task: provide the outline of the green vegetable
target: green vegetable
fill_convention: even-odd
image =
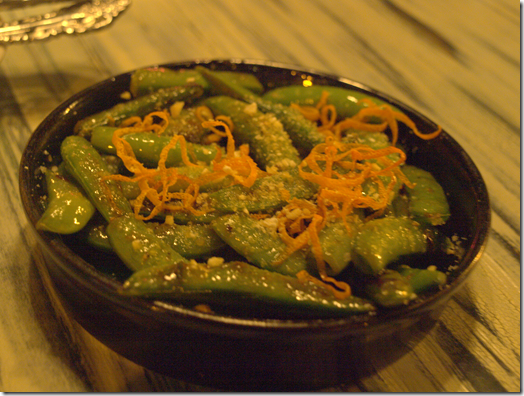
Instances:
[[[63,234],[71,234],[79,231],[84,228],[95,212],[95,208],[79,187],[65,178],[65,176],[48,169],[46,172],[46,182],[48,198],[47,206],[45,212],[36,224],[36,229]]]
[[[317,192],[318,188],[314,184],[303,179],[298,174],[298,170],[296,168],[283,172],[257,179],[252,187],[246,187],[239,185],[234,185],[209,194],[208,200],[208,204],[220,213],[233,213],[246,211],[251,212],[266,212],[281,208],[287,204],[288,200],[295,198],[304,199],[309,199]]]
[[[424,224],[441,225],[447,221],[450,215],[449,206],[444,190],[432,175],[428,172],[415,166],[406,165],[402,169],[407,178],[414,184],[414,188],[405,188],[409,199],[409,210],[414,219]]]
[[[83,189],[89,199],[108,222],[114,217],[123,215],[132,211],[131,206],[129,202],[125,197],[119,184],[113,181],[104,178],[110,175],[106,164],[100,155],[90,143],[82,137],[73,135],[65,138],[61,145],[61,155],[67,171],[79,184]]]
[[[332,86],[316,85],[309,86],[297,85],[293,85],[276,88],[265,93],[262,98],[267,101],[288,106],[293,103],[300,105],[315,106],[321,98],[323,92],[328,92],[327,104],[335,105],[338,119],[349,118],[358,113],[361,109],[370,106],[363,99],[368,99],[378,105],[385,104],[385,102],[376,98],[371,98],[368,94],[355,90]]]
[[[399,273],[393,270],[387,270],[377,278],[366,285],[366,294],[371,300],[384,307],[394,307],[408,304],[411,301],[417,297],[409,281]]]
[[[105,222],[91,222],[82,230],[83,236],[82,234],[83,239],[91,246],[99,250],[103,251],[107,253],[114,253],[111,245],[106,231],[107,223]]]
[[[352,251],[352,257],[356,267],[361,273],[372,275],[378,275],[390,264],[402,256],[414,254],[425,253],[427,249],[427,244],[425,236],[421,229],[411,219],[403,218],[386,217],[371,220],[364,224],[360,229],[355,239]]]
[[[276,233],[276,225],[273,225],[267,220],[258,221],[245,214],[236,214],[228,216],[223,216],[212,222],[213,229],[225,242],[252,264],[260,268],[288,275],[294,275],[303,270],[306,270],[311,273],[315,272],[315,267],[306,259],[306,252],[299,250],[291,255],[279,265],[274,265],[286,251],[287,246]]]
[[[113,122],[117,124],[127,118],[134,116],[138,116],[142,117],[156,110],[159,110],[170,105],[176,101],[188,101],[200,97],[203,93],[202,87],[196,85],[184,87],[177,87],[162,89],[129,101],[120,103],[107,110],[105,110],[80,120],[75,126],[74,130],[75,134],[85,137],[89,137],[93,128],[97,126],[107,125]]]
[[[130,91],[134,97],[140,96],[151,93],[159,89],[192,84],[199,84],[206,92],[210,91],[210,86],[206,79],[198,72],[192,69],[173,70],[166,68],[149,68],[136,70],[131,76]],[[254,75],[247,73],[224,71],[216,71],[224,78],[242,86],[257,94],[262,93],[263,87],[259,80]]]
[[[307,153],[315,146],[325,141],[325,135],[318,131],[316,124],[306,119],[299,110],[276,103],[269,102],[254,94],[250,91],[238,85],[226,80],[216,73],[202,67],[197,67],[197,69],[212,85],[219,93],[250,103],[256,103],[259,110],[265,113],[272,113],[281,123],[293,142],[296,148],[300,151]]]
[[[214,303],[232,305],[242,305],[246,307],[253,303],[263,302],[277,307],[308,313],[314,313],[318,315],[341,315],[356,314],[374,311],[374,306],[364,299],[353,296],[342,299],[336,299],[330,291],[310,281],[302,281],[292,276],[288,276],[258,268],[247,263],[237,262],[210,264],[201,264],[194,262],[175,262],[161,266],[148,268],[134,273],[122,286],[121,293],[128,295],[180,299],[178,300],[195,299],[199,301],[210,299]]]
[[[218,236],[210,225],[206,224],[196,224],[184,225],[149,222],[145,225],[154,232],[156,236],[167,242],[171,248],[177,252],[182,256],[186,258],[195,258],[208,256],[218,251],[226,246],[222,239]]]
[[[348,217],[348,225],[352,233],[349,233],[342,220],[337,220],[327,223],[325,227],[320,231],[319,236],[320,243],[322,247],[323,258],[327,265],[327,271],[328,275],[335,276],[345,269],[350,264],[352,257],[351,252],[358,229],[361,224],[361,220],[356,216]]]
[[[225,115],[230,117],[233,122],[234,126],[232,133],[235,139],[240,144],[248,144],[250,149],[250,154],[260,167],[266,170],[280,171],[298,166],[301,161],[298,152],[292,143],[288,135],[284,130],[281,123],[270,113],[265,114],[258,111],[256,106],[248,105],[244,102],[225,96],[215,96],[205,100],[203,104],[210,108],[214,115]]]
[[[434,268],[428,269],[424,269],[412,268],[406,265],[400,265],[397,270],[400,274],[406,278],[412,287],[414,292],[418,294],[442,287],[446,284],[447,278],[446,274]]]
[[[151,228],[147,227],[143,221],[136,219],[132,213],[124,216],[117,217],[110,221],[106,230],[109,240],[114,252],[117,254],[127,267],[133,271],[137,271],[144,268],[182,261],[187,261],[184,257],[171,248],[168,242],[157,236]]]
[[[164,147],[168,145],[172,138],[171,137],[148,132],[128,133],[121,138],[129,143],[138,160],[148,167],[156,168],[160,159],[160,155]],[[112,143],[112,139],[114,132],[117,128],[104,126],[93,128],[91,142],[95,148],[101,152],[109,154],[116,154],[116,149]],[[208,164],[215,158],[219,149],[216,145],[202,145],[191,143],[187,143],[187,150],[190,161],[194,162],[199,161]],[[166,163],[167,167],[176,167],[184,165],[180,141],[169,151]]]

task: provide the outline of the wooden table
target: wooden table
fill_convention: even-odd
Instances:
[[[520,11],[518,2],[507,0],[378,1],[334,0],[222,0],[138,0],[107,29],[79,36],[60,36],[47,41],[10,45],[0,66],[0,200],[5,207],[0,220],[0,299],[3,303],[0,318],[0,391],[54,392],[63,391],[195,391],[210,390],[164,377],[129,362],[95,340],[66,315],[56,300],[41,265],[41,256],[28,228],[18,194],[18,162],[30,134],[52,109],[73,94],[103,79],[141,66],[201,58],[244,58],[277,61],[349,77],[394,96],[440,123],[469,152],[488,185],[493,213],[490,239],[480,264],[463,289],[454,297],[429,335],[404,357],[371,376],[330,390],[389,392],[482,391],[520,391],[520,81]],[[0,14],[5,21],[15,17],[14,12]]]

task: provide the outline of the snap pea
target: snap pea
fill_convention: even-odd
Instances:
[[[288,135],[284,130],[282,124],[270,113],[262,113],[257,110],[255,104],[254,108],[242,101],[237,100],[227,96],[214,96],[203,101],[203,104],[210,108],[214,115],[225,115],[230,117],[234,126],[232,133],[235,138],[241,144],[248,144],[250,149],[250,154],[260,167],[266,170],[282,171],[292,167],[298,166],[301,161],[299,154]]]
[[[106,164],[96,149],[85,138],[73,135],[65,138],[61,145],[61,155],[67,171],[80,185],[90,200],[106,220],[109,221],[114,217],[119,216],[132,211],[129,201],[125,197],[119,184],[110,180],[104,180],[103,178],[110,175]]]
[[[106,231],[107,222],[92,222],[87,225],[82,231],[81,237],[91,246],[98,250],[103,251],[107,253],[114,253],[111,245]]]
[[[336,299],[330,291],[310,281],[301,281],[295,277],[264,270],[243,262],[235,262],[212,264],[202,264],[193,261],[189,262],[168,263],[162,266],[151,267],[134,273],[122,286],[121,293],[126,295],[151,297],[174,298],[178,300],[193,299],[200,301],[210,297],[213,304],[232,305],[241,304],[245,306],[253,305],[262,302],[270,305],[304,313],[313,313],[317,315],[340,315],[357,314],[374,311],[375,307],[367,300],[354,296],[350,296],[343,299]]]
[[[189,84],[198,84],[207,92],[211,89],[208,82],[200,73],[193,69],[185,69],[175,70],[167,68],[146,68],[136,70],[131,76],[130,91],[134,97],[141,96],[155,91],[162,88],[166,88],[176,86],[183,86]],[[226,79],[234,82],[250,90],[255,93],[259,94],[263,91],[263,87],[259,80],[252,74],[239,72],[225,71],[216,71]]]
[[[155,235],[154,231],[145,224],[142,220],[136,219],[133,214],[129,214],[117,217],[110,221],[106,229],[109,240],[113,250],[130,270],[137,271],[144,268],[170,263],[174,263],[187,260],[170,247],[168,242]]]
[[[246,187],[239,185],[234,185],[209,194],[207,201],[210,206],[220,213],[233,213],[242,212],[246,210],[250,212],[266,212],[281,208],[291,199],[295,198],[302,199],[309,199],[318,191],[318,187],[312,183],[299,177],[297,167],[287,171],[285,171],[257,179],[251,188]]]
[[[407,165],[402,168],[403,172],[410,181],[415,184],[413,188],[407,188],[406,192],[409,198],[409,210],[414,219],[424,224],[441,225],[445,223],[450,216],[449,205],[444,190],[436,180],[431,173],[411,165]]]
[[[377,150],[392,146],[388,136],[384,133],[380,132],[373,132],[363,131],[352,129],[348,129],[346,135],[342,139],[342,143],[355,143],[362,144],[368,146],[373,149]],[[397,156],[399,155],[395,154]]]
[[[184,225],[149,222],[145,224],[148,228],[152,229],[156,236],[167,242],[171,248],[186,258],[194,258],[208,256],[227,246],[217,234],[211,226],[206,224],[198,224]]]
[[[45,176],[47,189],[47,206],[42,216],[36,224],[36,229],[63,234],[71,234],[79,231],[84,228],[95,212],[96,209],[81,189],[74,183],[66,179],[64,175],[47,168]]]
[[[161,89],[146,95],[120,103],[107,110],[102,111],[87,117],[81,120],[75,125],[74,130],[75,134],[84,137],[89,137],[94,127],[111,123],[117,124],[123,120],[131,116],[138,116],[142,117],[154,111],[168,106],[176,101],[188,101],[200,97],[203,93],[203,88],[197,84],[192,86],[176,87]]]
[[[375,275],[379,275],[388,265],[402,256],[411,254],[424,253],[427,251],[427,244],[425,235],[415,222],[406,218],[385,217],[368,221],[360,228],[353,245],[352,254],[353,261],[357,269],[364,274]]]
[[[146,227],[152,230],[155,235],[166,242],[175,251],[185,258],[192,258],[209,256],[225,247],[226,245],[209,224],[195,224],[185,225],[151,222],[145,222]],[[107,222],[90,222],[83,230],[82,238],[90,245],[102,251],[114,253],[106,230]]]
[[[254,94],[250,91],[242,87],[224,79],[218,74],[203,67],[197,67],[197,69],[211,84],[219,93],[250,103],[256,103],[260,111],[274,114],[277,119],[281,122],[296,148],[303,153],[308,153],[315,145],[325,142],[325,135],[318,131],[317,125],[306,119],[299,110],[276,103],[269,102]]]
[[[167,126],[163,133],[164,136],[171,136],[179,135],[184,136],[187,142],[194,143],[201,143],[208,132],[202,125],[202,120],[197,114],[196,107],[191,107],[189,108],[182,108],[179,114],[175,116],[169,116]]]
[[[397,271],[406,278],[412,287],[414,292],[418,294],[442,287],[446,284],[447,276],[445,273],[440,271],[435,268],[431,269],[426,269],[412,268],[406,265],[402,265],[397,268]]]
[[[158,166],[160,155],[164,147],[171,141],[171,137],[147,132],[124,134],[122,138],[129,143],[135,154],[136,158],[146,166],[154,168]],[[100,126],[93,129],[91,138],[91,142],[98,151],[109,154],[116,154],[116,150],[112,142],[112,138],[116,127]],[[202,145],[191,143],[186,143],[189,159],[193,161],[199,161],[208,164],[215,158],[220,148],[215,145]],[[180,166],[184,165],[182,157],[182,150],[179,142],[169,151],[166,163],[167,167]]]
[[[367,94],[356,90],[343,88],[334,86],[314,85],[309,86],[297,85],[293,85],[275,88],[265,93],[262,97],[265,100],[273,103],[277,103],[288,106],[293,103],[300,105],[304,105],[313,106],[319,102],[324,91],[328,93],[327,103],[335,106],[338,118],[340,119],[352,117],[362,109],[370,105],[361,99],[368,99],[378,105],[387,103],[377,98],[371,97]],[[378,120],[370,120],[372,122]]]
[[[352,248],[358,229],[361,224],[361,220],[355,215],[348,219],[347,223],[353,232],[349,233],[342,220],[336,220],[327,223],[319,233],[319,240],[322,248],[323,258],[327,265],[327,271],[328,275],[335,276],[345,269],[350,263],[352,258],[351,253]]]
[[[294,275],[303,270],[307,270],[311,274],[315,268],[307,259],[306,252],[299,250],[294,253],[279,265],[273,265],[285,251],[287,246],[276,233],[275,225],[272,227],[268,221],[264,220],[258,221],[247,215],[243,214],[233,214],[235,215],[224,216],[214,220],[211,224],[216,233],[230,246],[252,264],[260,268],[281,273],[285,275]]]
[[[406,278],[396,271],[392,270],[387,270],[377,278],[367,284],[365,288],[367,296],[373,301],[383,307],[394,307],[408,304],[411,301],[417,297],[410,283]]]

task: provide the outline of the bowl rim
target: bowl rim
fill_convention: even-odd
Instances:
[[[135,69],[103,80],[75,94],[55,108],[39,125],[32,134],[22,154],[19,170],[19,187],[25,213],[40,245],[61,264],[61,268],[92,291],[124,309],[140,314],[147,314],[162,322],[184,322],[192,326],[204,326],[208,330],[211,323],[216,329],[246,332],[254,331],[268,334],[271,330],[299,332],[313,332],[331,330],[336,332],[341,329],[351,333],[365,331],[386,325],[392,321],[409,319],[429,310],[443,299],[448,298],[461,286],[478,263],[486,245],[490,228],[491,214],[488,192],[482,176],[473,161],[460,145],[444,129],[440,137],[462,154],[462,160],[477,181],[479,198],[477,202],[481,209],[477,213],[481,227],[477,227],[472,238],[471,247],[460,261],[469,263],[450,284],[419,302],[412,302],[409,306],[398,309],[386,310],[377,315],[362,314],[331,318],[295,319],[240,318],[206,313],[160,300],[135,297],[130,298],[117,294],[116,289],[120,283],[96,270],[92,265],[74,253],[62,240],[59,236],[36,230],[37,211],[28,188],[29,167],[31,158],[28,154],[34,146],[38,146],[38,139],[45,134],[45,128],[54,115],[68,113],[75,108],[81,98],[117,80],[130,75]],[[365,84],[343,77],[313,69],[285,63],[263,60],[234,58],[224,59],[203,59],[151,65],[145,67],[185,68],[200,65],[215,65],[226,64],[234,66],[243,65],[255,68],[260,67],[293,71],[337,81],[342,84],[360,89],[413,113],[426,122],[436,126],[436,124],[418,111],[390,96]],[[63,260],[68,264],[62,266]]]

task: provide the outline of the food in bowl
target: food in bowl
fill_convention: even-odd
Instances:
[[[265,87],[253,73],[218,71],[198,65],[192,69],[149,68],[135,71],[120,103],[79,120],[72,135],[60,142],[60,152],[45,169],[47,193],[43,203],[45,209],[35,228],[71,236],[114,257],[121,267],[119,293],[124,296],[170,300],[206,313],[231,314],[246,310],[252,316],[287,318],[364,316],[409,305],[446,287],[448,274],[462,253],[454,238],[443,230],[451,215],[446,193],[432,173],[412,164],[399,141],[399,125],[422,140],[439,139],[440,127],[428,133],[419,132],[416,123],[400,109],[376,97],[351,89],[313,83],[307,79],[300,85]]]

